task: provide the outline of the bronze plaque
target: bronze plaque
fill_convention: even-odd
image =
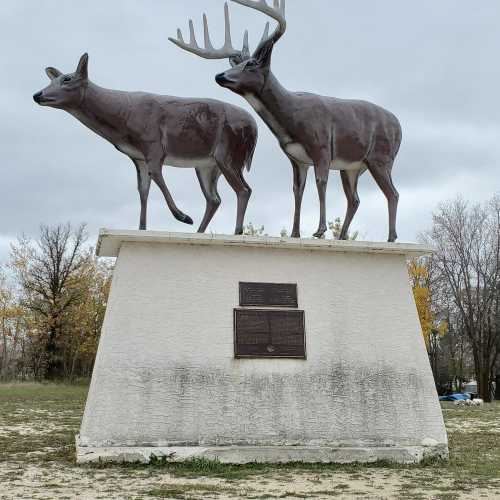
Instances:
[[[275,310],[253,309],[234,309],[235,357],[261,357],[306,358],[305,339],[304,310]]]
[[[297,291],[297,284],[258,283],[240,282],[239,287],[240,306],[273,307],[283,307],[298,308]]]

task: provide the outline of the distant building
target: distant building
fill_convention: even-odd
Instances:
[[[477,382],[473,380],[471,380],[471,381],[464,385],[464,392],[471,393],[469,394],[477,395]]]

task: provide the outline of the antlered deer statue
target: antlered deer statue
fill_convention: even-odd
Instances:
[[[257,127],[253,117],[240,108],[219,101],[206,99],[190,99],[157,95],[140,92],[126,92],[101,88],[88,79],[88,57],[85,53],[80,59],[76,72],[66,75],[51,67],[47,68],[46,72],[51,81],[50,86],[32,96],[38,104],[67,111],[93,131],[110,142],[120,151],[129,157],[136,166],[141,204],[140,223],[139,229],[146,229],[147,203],[151,180],[157,184],[175,218],[185,223],[192,224],[192,219],[178,209],[165,183],[162,172],[163,164],[178,167],[194,167],[206,201],[206,210],[198,231],[205,231],[221,202],[217,189],[217,182],[221,172],[237,195],[237,219],[235,233],[242,234],[245,214],[251,191],[242,174],[245,167],[250,168],[257,139]]]
[[[368,169],[387,198],[389,211],[389,242],[397,240],[396,225],[398,193],[392,181],[391,170],[401,142],[401,127],[396,117],[391,113],[369,102],[354,100],[346,100],[299,92],[290,92],[281,85],[270,69],[273,48],[286,31],[285,0],[275,0],[272,7],[265,0],[231,0],[241,5],[260,11],[278,22],[276,30],[270,36],[268,22],[262,40],[253,54],[249,52],[248,35],[246,31],[242,51],[232,48],[227,2],[225,6],[226,32],[226,43],[222,49],[214,50],[210,38],[206,16],[204,16],[205,48],[198,47],[192,21],[190,21],[190,42],[186,44],[179,29],[177,39],[169,38],[178,46],[199,56],[210,59],[228,58],[233,68],[216,76],[217,83],[244,97],[266,123],[278,140],[282,149],[291,161],[294,175],[295,214],[292,237],[300,237],[300,216],[302,199],[308,168],[313,164],[320,203],[320,217],[318,230],[313,236],[322,237],[327,230],[325,201],[329,170],[340,170],[343,186],[348,202],[348,207],[340,237],[346,239],[351,221],[359,206],[357,187],[359,176]]]

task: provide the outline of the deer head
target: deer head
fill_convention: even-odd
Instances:
[[[33,97],[34,101],[40,105],[63,109],[69,109],[73,107],[77,107],[82,101],[88,82],[88,54],[84,53],[81,57],[75,72],[68,74],[62,74],[58,69],[51,67],[46,68],[46,73],[51,82],[46,88],[36,93]]]
[[[283,35],[286,30],[285,7],[285,0],[273,0],[273,7],[269,6],[266,0],[231,0],[234,2],[261,12],[267,15],[278,22],[278,26],[272,35],[269,35],[269,21],[266,25],[263,36],[257,48],[253,54],[250,53],[248,41],[248,31],[245,32],[242,50],[234,49],[232,45],[228,4],[225,4],[225,43],[221,49],[214,49],[210,39],[207,17],[203,14],[205,48],[201,48],[197,43],[192,19],[189,21],[190,33],[190,42],[186,43],[183,38],[182,33],[179,29],[177,39],[169,38],[174,44],[185,50],[207,59],[222,59],[229,58],[232,68],[216,76],[216,82],[223,87],[227,88],[241,95],[259,93],[265,85],[269,75],[272,52],[275,44]]]

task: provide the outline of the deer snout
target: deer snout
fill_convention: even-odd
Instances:
[[[217,74],[215,78],[216,82],[220,85],[224,85],[224,84],[229,82],[229,80],[226,75],[226,73],[219,73],[221,74]]]
[[[41,90],[33,95],[33,99],[36,103],[40,104],[43,93]]]

